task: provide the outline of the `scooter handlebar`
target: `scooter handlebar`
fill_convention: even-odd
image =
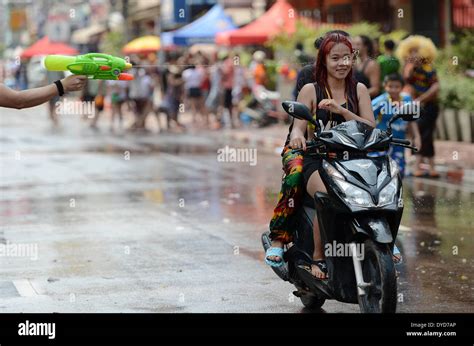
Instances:
[[[410,144],[412,143],[408,140],[397,138],[392,138],[392,142],[396,144],[412,145]]]

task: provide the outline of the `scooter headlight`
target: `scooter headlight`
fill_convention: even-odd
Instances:
[[[369,193],[363,189],[359,188],[352,184],[342,180],[338,179],[334,179],[334,181],[339,187],[344,194],[342,197],[348,204],[366,208],[371,207],[375,207],[375,206]]]
[[[396,175],[381,191],[379,195],[378,207],[384,206],[393,203],[394,199],[395,199],[398,187],[398,179]]]
[[[328,173],[328,174],[334,178],[340,179],[341,180],[345,180],[344,176],[333,166],[327,162],[325,161],[323,161],[323,166]]]

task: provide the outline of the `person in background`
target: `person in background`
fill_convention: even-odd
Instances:
[[[204,119],[204,126],[208,128],[210,124],[209,121],[209,112],[206,107],[205,102],[209,94],[211,85],[210,84],[209,60],[209,59],[201,53],[198,62],[197,68],[199,69],[202,76],[202,80],[200,88],[202,92],[202,95],[199,100],[199,108],[201,109],[202,115]]]
[[[205,102],[205,106],[208,112],[209,113],[215,115],[215,128],[219,128],[221,125],[221,114],[222,110],[221,103],[222,96],[221,79],[221,65],[223,60],[218,59],[217,52],[212,57],[211,61],[211,65],[209,70],[210,78],[210,87],[209,94]]]
[[[28,85],[27,66],[27,61],[23,60],[21,60],[18,68],[15,73],[15,77],[18,91],[19,90],[24,90],[28,89]]]
[[[1,81],[6,87],[17,90],[16,87],[15,76],[15,72],[17,68],[15,61],[8,59],[7,59],[4,65],[4,75],[2,80]]]
[[[403,71],[403,76],[415,101],[420,103],[420,117],[417,122],[421,136],[421,149],[417,152],[416,169],[414,176],[418,177],[427,175],[432,178],[438,178],[439,175],[434,166],[434,160],[435,152],[433,135],[436,127],[436,122],[439,111],[437,96],[440,86],[437,76],[437,72],[433,65],[437,52],[435,45],[428,37],[414,35],[407,38],[401,42],[397,50],[397,54],[400,60],[404,62]],[[424,160],[428,160],[429,171],[425,172],[421,166]]]
[[[202,69],[193,64],[191,64],[188,69],[184,70],[182,74],[182,77],[184,81],[184,85],[186,92],[186,96],[189,102],[191,113],[192,111],[193,125],[199,125],[199,121],[203,117],[203,113],[202,100],[203,96],[201,88],[202,83],[204,78],[204,74]]]
[[[377,57],[381,54],[380,47],[380,43],[379,45],[380,39],[380,37],[379,37],[372,39],[373,51],[373,57]]]
[[[380,94],[380,67],[374,59],[374,49],[372,40],[368,37],[364,35],[359,35],[354,38],[353,42],[355,50],[359,52],[357,61],[354,70],[354,77],[357,82],[364,84],[367,88],[372,99]]]
[[[268,78],[266,68],[264,63],[266,56],[266,54],[262,51],[256,51],[253,55],[253,63],[251,67],[252,78],[254,83],[254,85],[260,85],[265,86]]]
[[[210,63],[209,58],[204,55],[201,53],[197,61],[197,68],[201,70],[203,76],[201,85],[202,95],[202,99],[204,100],[208,97],[210,89],[210,80],[209,67]]]
[[[233,105],[232,98],[232,91],[234,84],[234,61],[231,54],[227,54],[227,56],[224,60],[222,64],[222,74],[221,85],[223,89],[223,104],[224,112],[227,112],[227,117],[224,113],[222,121],[226,122],[229,121],[231,128],[235,128],[234,119]]]
[[[122,107],[126,100],[127,96],[127,86],[125,81],[113,80],[108,80],[106,84],[107,86],[107,95],[109,95],[112,108],[111,120],[110,125],[110,131],[114,133],[115,125],[115,119],[117,115],[118,121],[119,130],[123,130],[123,118]]]
[[[386,76],[383,83],[385,92],[372,100],[372,106],[378,129],[387,130],[389,121],[395,114],[389,111],[394,109],[395,105],[399,107],[413,102],[412,97],[406,93],[401,93],[404,86],[404,79],[399,73],[394,73]],[[402,139],[406,139],[407,130],[411,136],[411,140],[418,149],[421,149],[421,137],[416,121],[407,122],[402,119],[397,119],[392,125],[392,129],[393,137]],[[398,146],[391,146],[389,152],[390,156],[397,162],[402,178],[405,176],[405,148]]]
[[[98,129],[97,124],[101,113],[104,109],[105,105],[105,97],[107,92],[106,87],[106,80],[88,80],[88,92],[94,95],[95,115],[92,119],[90,126],[91,129],[97,131]]]
[[[295,46],[295,50],[294,53],[298,63],[300,67],[306,66],[306,65],[310,64],[314,64],[314,57],[308,54],[304,51],[304,47],[302,43],[301,42],[297,42]]]
[[[150,109],[152,104],[151,101],[153,93],[153,81],[151,77],[144,68],[139,68],[135,76],[134,80],[129,82],[129,98],[132,102],[135,112],[135,121],[129,130],[145,130],[145,126],[146,118]]]
[[[181,70],[178,66],[174,65],[170,65],[168,69],[169,72],[167,76],[167,88],[164,100],[167,117],[167,129],[170,130],[171,129],[170,125],[173,121],[176,131],[181,131],[185,128],[179,121],[178,116],[180,112],[180,106],[183,101],[183,88],[184,82],[182,78],[182,74]]]
[[[400,107],[414,101],[408,93],[402,93],[404,82],[403,77],[397,73],[393,73],[386,76],[383,83],[385,92],[372,100],[372,106],[376,122],[376,128],[384,131],[388,129],[389,120],[395,115],[392,111],[394,106]],[[408,133],[414,146],[420,149],[421,143],[421,139],[418,127],[415,121],[406,122],[402,119],[398,119],[391,125],[393,138],[406,139]],[[405,148],[398,146],[390,146],[388,153],[397,164],[402,178],[405,176],[405,168],[406,164],[405,157]],[[393,259],[395,264],[400,264],[403,260],[399,249],[395,244],[393,252]],[[385,151],[381,153],[371,153],[371,156],[385,155]]]
[[[244,90],[247,86],[246,76],[246,72],[245,68],[241,63],[240,59],[240,55],[236,53],[234,56],[234,60],[235,64],[234,69],[234,73],[232,95],[233,113],[236,114],[236,121],[239,122],[239,117],[240,111],[239,113],[238,107],[243,97]]]
[[[394,73],[398,73],[400,69],[400,61],[396,58],[394,54],[395,46],[395,42],[389,39],[384,42],[384,54],[378,56],[377,61],[380,67],[381,84],[384,82],[386,76]],[[382,88],[384,87],[382,84]]]

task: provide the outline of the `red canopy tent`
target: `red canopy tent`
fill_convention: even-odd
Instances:
[[[216,43],[222,45],[239,45],[262,44],[265,42],[271,37],[281,32],[286,32],[290,34],[296,32],[296,26],[297,12],[289,3],[284,0],[278,0],[269,10],[260,17],[242,28],[226,32],[221,32],[216,35]]]
[[[41,39],[25,50],[23,52],[21,55],[22,58],[30,58],[34,56],[49,55],[54,54],[71,55],[75,55],[80,53],[77,50],[65,44],[57,42],[50,42],[47,36],[46,36]]]

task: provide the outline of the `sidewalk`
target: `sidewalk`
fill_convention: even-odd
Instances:
[[[474,184],[474,144],[460,142],[446,141],[435,141],[436,156],[435,161],[437,168],[443,178],[460,182]],[[273,126],[259,129],[253,128],[230,130],[223,131],[225,138],[252,146],[256,146],[264,152],[279,155],[284,144],[288,131],[288,125],[275,125]]]

